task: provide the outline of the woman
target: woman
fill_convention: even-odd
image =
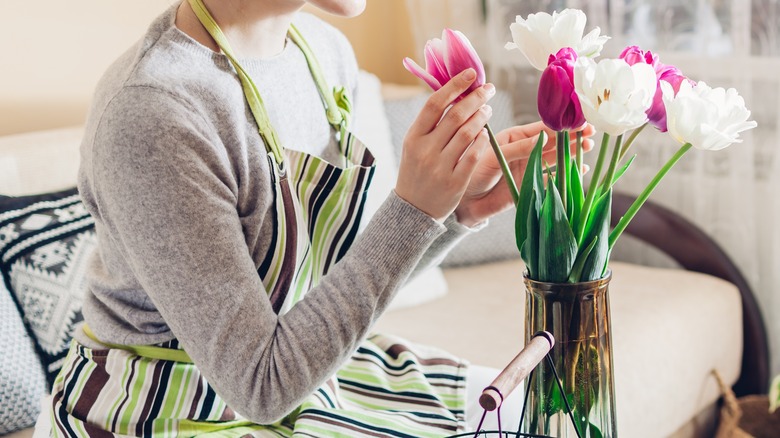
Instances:
[[[482,128],[490,117],[491,84],[481,87],[447,109],[476,79],[474,70],[464,72],[431,96],[405,138],[397,186],[360,236],[355,235],[374,162],[370,152],[349,133],[349,97],[355,93],[357,67],[349,45],[341,34],[312,16],[298,13],[304,0],[185,0],[156,19],[140,42],[114,63],[98,86],[82,146],[79,190],[96,223],[100,249],[90,268],[85,320],[54,387],[51,419],[57,436],[185,436],[214,433],[220,436],[303,436],[370,435],[442,436],[464,428],[466,364],[446,354],[389,337],[366,335],[397,289],[416,270],[428,266],[469,230],[512,204]],[[540,125],[501,132],[505,153],[519,175]],[[308,0],[312,4],[337,15],[352,16],[362,12],[365,0]]]

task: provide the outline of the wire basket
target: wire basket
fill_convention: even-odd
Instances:
[[[526,387],[521,416],[515,432],[502,430],[500,410],[504,399],[504,395],[508,396],[526,379],[530,382],[536,367],[541,361],[546,359],[553,372],[557,386],[565,405],[566,411],[573,425],[577,437],[582,438],[576,424],[571,407],[565,393],[553,361],[549,354],[555,343],[554,337],[548,332],[537,332],[523,349],[483,391],[479,399],[479,404],[483,409],[483,413],[476,431],[469,432],[452,435],[448,438],[470,437],[475,438],[511,437],[542,438],[556,438],[545,435],[525,433],[521,432],[530,388]],[[496,410],[498,430],[482,430],[482,426],[489,412]]]

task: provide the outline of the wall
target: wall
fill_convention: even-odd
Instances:
[[[175,0],[3,0],[3,12],[6,19],[0,29],[0,106],[0,135],[83,124],[96,81],[112,61],[143,34],[149,23]],[[363,68],[376,73],[384,81],[415,83],[401,65],[402,56],[415,55],[411,51],[412,39],[404,0],[368,0],[367,11],[361,16],[351,20],[324,17],[343,30],[355,47],[359,63]]]
[[[414,45],[408,12],[405,0],[367,0],[367,8],[361,16],[349,19],[334,17],[323,13],[319,13],[313,8],[307,6],[306,10],[313,12],[340,29],[348,37],[354,48],[360,67],[375,74],[385,82],[408,84],[417,84],[417,80],[402,67],[402,58],[411,57],[421,63],[422,57],[422,47],[416,48]]]
[[[4,53],[0,60],[0,135],[44,128],[53,128],[83,123],[88,103],[96,82],[107,66],[142,34],[153,18],[171,4],[171,0],[135,0],[123,2],[116,0],[3,0],[3,15],[14,19],[5,19],[0,31],[0,52]]]

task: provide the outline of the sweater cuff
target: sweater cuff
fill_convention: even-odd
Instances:
[[[466,227],[458,221],[454,212],[446,218],[443,224],[446,229],[429,247],[427,252],[420,263],[419,270],[426,269],[431,266],[439,265],[451,250],[468,235],[472,234],[480,230],[486,226],[489,221],[486,220],[473,227]]]
[[[399,267],[402,272],[405,266],[410,271],[433,242],[441,235],[447,231],[446,227],[400,197],[393,191],[376,212],[359,239],[355,243],[351,252],[355,251],[365,258],[369,264],[376,267],[385,266],[391,269],[398,275]]]
[[[457,214],[453,212],[452,214],[445,219],[444,224],[447,229],[459,235],[464,235],[480,231],[488,225],[490,219],[486,219],[478,223],[471,227],[466,226],[462,224],[458,221]]]

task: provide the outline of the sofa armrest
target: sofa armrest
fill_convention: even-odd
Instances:
[[[754,294],[740,271],[719,245],[694,224],[672,211],[648,200],[626,229],[627,233],[665,253],[687,270],[708,274],[725,280],[737,286],[741,294],[743,318],[743,353],[741,374],[733,389],[738,396],[764,393],[769,383],[769,351],[767,334],[763,319]],[[634,197],[624,194],[616,193],[613,199],[612,226],[615,226],[634,201]]]

